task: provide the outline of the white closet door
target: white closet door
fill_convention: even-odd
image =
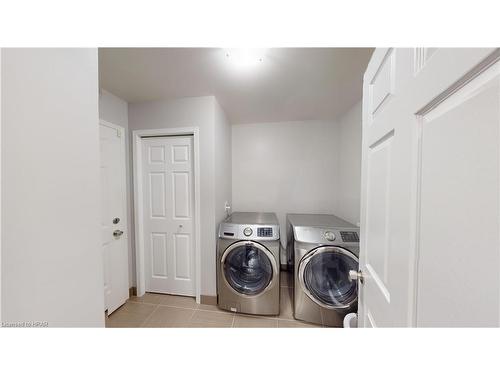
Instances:
[[[108,123],[100,122],[100,139],[101,155],[100,159],[101,169],[101,231],[104,274],[104,285],[105,305],[109,315],[124,303],[125,303],[129,296],[128,263],[127,226],[126,175],[125,170],[126,166],[125,155],[125,134],[123,128]]]
[[[193,168],[193,136],[176,136],[174,137],[158,137],[144,138],[142,150],[144,232],[145,268],[146,291],[153,292],[191,296],[195,296],[195,283],[193,199],[194,193]]]

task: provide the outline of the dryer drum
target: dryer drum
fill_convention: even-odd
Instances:
[[[270,259],[262,250],[251,244],[246,243],[233,249],[226,257],[224,264],[224,271],[225,277],[228,283],[233,289],[242,294],[249,295],[255,295],[261,293],[271,282],[273,275],[273,268]]]
[[[342,308],[349,305],[357,299],[357,282],[349,280],[349,270],[358,269],[358,262],[348,255],[335,251],[327,251],[314,254],[309,260],[303,271],[303,276],[304,284],[311,296],[323,304],[333,308],[338,307]]]

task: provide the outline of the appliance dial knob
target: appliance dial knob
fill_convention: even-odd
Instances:
[[[330,231],[326,231],[328,232],[325,232],[324,236],[327,241],[334,241],[335,239],[336,238],[334,233]]]
[[[246,227],[243,232],[244,235],[248,237],[248,236],[252,235],[253,232],[251,228],[250,227]]]

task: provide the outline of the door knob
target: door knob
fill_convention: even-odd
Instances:
[[[123,235],[124,232],[120,230],[116,230],[113,232],[113,236],[116,238],[121,237],[119,236]]]
[[[354,270],[350,270],[348,276],[350,281],[354,281],[359,280],[361,284],[362,283],[363,283],[364,278],[363,275],[361,271]]]

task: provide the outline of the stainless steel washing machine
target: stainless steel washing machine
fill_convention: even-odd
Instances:
[[[294,317],[299,320],[341,328],[344,316],[348,313],[357,311],[358,289],[357,281],[352,281],[349,277],[349,271],[358,269],[359,245],[359,228],[333,215],[299,214],[287,214],[287,230],[290,235],[288,239],[293,242],[286,248],[294,253],[289,256],[292,260],[294,273]]]
[[[270,213],[235,212],[219,225],[219,235],[217,249],[217,278],[218,306],[222,309],[250,314],[267,315],[279,315],[280,275],[280,254],[279,225],[276,214]]]

